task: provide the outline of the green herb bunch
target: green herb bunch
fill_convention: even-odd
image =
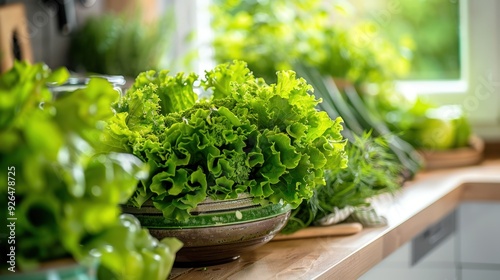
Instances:
[[[387,148],[387,141],[382,137],[371,137],[370,133],[364,133],[361,137],[356,137],[353,143],[348,143],[346,147],[346,152],[350,162],[354,162],[357,164],[350,164],[344,169],[338,169],[328,170],[325,175],[326,180],[326,184],[316,189],[313,197],[309,200],[302,203],[298,208],[293,211],[290,219],[286,226],[282,231],[284,233],[291,233],[313,224],[327,215],[335,212],[335,208],[341,209],[351,205],[353,207],[370,205],[368,199],[377,195],[384,193],[394,193],[401,185],[402,181],[401,172],[401,168],[396,157]]]
[[[118,279],[144,279],[142,275],[158,274],[159,278],[147,279],[166,279],[179,245],[178,240],[166,240],[160,243],[146,233],[134,234],[137,230],[123,225],[127,217],[118,218],[121,212],[119,205],[127,200],[135,190],[138,180],[147,176],[147,169],[139,159],[129,154],[119,153],[98,153],[104,120],[114,115],[111,105],[120,95],[105,79],[92,79],[86,87],[55,99],[46,84],[62,84],[69,76],[67,70],[62,68],[53,72],[43,64],[32,65],[16,62],[11,70],[0,76],[0,164],[2,170],[0,180],[11,183],[0,191],[2,205],[7,205],[7,198],[13,207],[1,212],[3,218],[15,216],[15,243],[2,242],[2,252],[7,252],[7,248],[15,247],[17,267],[24,271],[37,268],[41,263],[67,258],[80,262],[88,261],[90,256],[99,257],[102,271],[107,271],[108,275],[120,275],[125,270],[130,273],[128,277]],[[140,248],[129,245],[140,243]]]
[[[303,200],[311,197],[315,188],[324,183],[324,170],[346,168],[347,160],[344,150],[345,142],[341,134],[341,117],[333,120],[324,112],[317,111],[315,107],[320,101],[308,92],[312,89],[303,79],[297,79],[292,71],[278,72],[276,84],[267,85],[263,79],[255,78],[244,62],[235,61],[228,64],[222,64],[207,72],[205,78],[200,80],[194,74],[170,76],[164,71],[157,73],[153,71],[142,73],[124,97],[115,107],[117,114],[108,122],[108,130],[103,140],[110,150],[130,152],[147,162],[152,170],[151,177],[137,190],[130,203],[139,208],[146,200],[151,199],[167,220],[187,220],[191,209],[208,197],[223,199],[235,198],[240,193],[250,193],[258,203],[284,203],[297,207]],[[196,101],[196,91],[198,82],[202,88],[210,93],[210,97]]]

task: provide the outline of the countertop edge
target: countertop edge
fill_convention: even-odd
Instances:
[[[443,218],[465,201],[500,201],[500,159],[494,159],[475,166],[429,171],[418,174],[415,179],[406,183],[399,192],[392,196],[387,195],[378,197],[371,202],[378,212],[388,219],[388,226],[373,228],[366,228],[355,235],[323,237],[295,240],[272,241],[250,253],[242,255],[239,260],[221,265],[202,268],[173,268],[170,279],[357,279],[393,252],[427,228]]]
[[[463,202],[478,201],[500,201],[500,161],[494,164],[483,166],[477,166],[448,170],[440,170],[427,172],[423,174],[424,179],[419,179],[409,182],[409,186],[405,186],[402,191],[406,192],[422,186],[426,179],[443,188],[449,189],[415,214],[401,222],[391,226],[377,238],[361,247],[355,252],[323,273],[316,279],[357,279],[407,242],[411,240],[428,227],[439,221],[453,211]],[[440,177],[438,181],[434,180],[436,176]]]

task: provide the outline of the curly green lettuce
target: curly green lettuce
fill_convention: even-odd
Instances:
[[[206,198],[223,199],[235,198],[240,193],[251,193],[256,203],[286,203],[296,208],[303,200],[311,197],[315,188],[324,183],[324,169],[346,168],[347,160],[344,150],[345,142],[340,134],[342,119],[331,120],[326,113],[317,111],[314,107],[319,103],[309,92],[313,89],[302,79],[297,79],[293,71],[278,72],[276,84],[267,85],[262,79],[255,78],[244,62],[236,61],[230,64],[222,64],[207,72],[205,78],[199,81],[205,90],[212,93],[210,98],[201,100],[197,103],[178,103],[186,97],[191,98],[196,83],[186,75],[166,76],[165,72],[140,74],[141,81],[136,83],[117,104],[117,113],[109,122],[103,140],[117,151],[126,151],[136,155],[150,166],[150,178],[144,181],[130,201],[132,205],[139,207],[150,198],[167,220],[188,220],[190,211]],[[144,75],[148,76],[151,82],[147,83]]]

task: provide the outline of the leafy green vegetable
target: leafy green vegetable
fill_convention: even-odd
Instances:
[[[382,137],[371,137],[370,133],[365,133],[360,137],[355,137],[355,141],[346,145],[346,150],[349,161],[357,164],[349,164],[346,169],[327,170],[326,175],[326,185],[317,188],[313,197],[308,201],[304,201],[298,208],[293,211],[290,219],[286,226],[282,231],[284,233],[291,233],[308,226],[319,220],[329,214],[334,212],[335,207],[340,209],[350,206],[364,206],[368,204],[368,199],[376,195],[387,192],[392,193],[396,191],[401,185],[401,167],[398,163],[397,159],[392,153],[388,152],[387,145],[387,140]]]
[[[50,91],[46,88],[45,83],[50,80],[56,81],[61,80],[65,81],[70,74],[66,71],[60,71],[51,74],[47,66],[42,64],[33,65],[32,67],[27,67],[27,65],[22,63],[15,63],[11,70],[3,74],[0,80],[0,108],[3,112],[0,116],[0,128],[3,130],[13,125],[12,120],[16,118],[21,119],[26,118],[26,114],[32,113],[32,107],[38,107],[40,102],[49,101],[52,97]],[[7,149],[8,147],[1,145]],[[16,94],[13,93],[15,90]]]
[[[97,275],[98,279],[107,279],[112,280],[116,279],[129,280],[156,279],[167,279],[168,276],[174,262],[175,254],[181,247],[182,243],[178,240],[174,238],[165,238],[160,242],[151,236],[147,230],[142,228],[138,220],[134,216],[127,214],[121,214],[117,223],[113,225],[90,242],[85,245],[92,255],[99,258],[101,265]]]
[[[193,73],[186,75],[182,73],[178,73],[175,77],[169,76],[169,72],[165,70],[159,71],[157,75],[155,71],[150,70],[142,73],[136,78],[134,83],[130,89],[130,91],[140,90],[146,88],[152,87],[151,90],[155,92],[159,97],[161,101],[160,108],[163,115],[175,112],[181,111],[192,106],[197,101],[197,96],[194,90],[194,83],[198,77]]]
[[[151,84],[139,83],[127,92],[116,106],[118,112],[108,123],[108,128],[103,140],[111,150],[130,152],[149,164],[152,171],[150,179],[145,181],[129,202],[139,208],[147,199],[152,199],[156,208],[162,210],[166,220],[189,220],[189,212],[208,196],[218,199],[234,198],[240,193],[249,192],[257,203],[286,203],[296,207],[305,199],[309,198],[318,185],[324,184],[324,169],[345,168],[347,161],[344,151],[345,142],[341,134],[341,119],[331,120],[326,113],[317,111],[315,107],[320,101],[308,93],[312,88],[302,79],[297,79],[292,71],[278,72],[276,84],[268,85],[261,79],[256,79],[243,61],[236,61],[230,64],[222,64],[207,72],[205,79],[200,81],[205,90],[212,92],[212,96],[189,107],[184,103],[168,104],[177,111],[166,112],[163,105],[168,98],[169,102],[176,102],[182,98],[170,98],[165,95],[179,96],[179,92],[190,95],[195,84],[183,82],[186,78],[182,75],[168,78],[160,72]],[[152,76],[153,72],[140,75]],[[181,85],[185,88],[174,88]]]
[[[120,95],[106,80],[93,78],[85,88],[54,98],[46,85],[50,82],[63,82],[68,76],[67,70],[62,69],[52,72],[43,64],[32,65],[16,62],[12,69],[0,77],[0,94],[2,101],[0,113],[1,118],[0,133],[0,167],[13,173],[0,172],[0,181],[11,182],[9,186],[0,190],[0,202],[7,206],[7,199],[15,201],[15,209],[9,215],[16,218],[16,240],[16,258],[18,267],[25,271],[36,268],[42,262],[63,258],[72,258],[83,263],[92,249],[99,250],[114,247],[94,248],[90,244],[104,243],[104,238],[113,239],[117,243],[134,242],[133,228],[124,227],[124,220],[119,234],[114,232],[114,228],[119,227],[120,204],[125,203],[135,190],[139,179],[147,177],[147,167],[135,156],[124,153],[97,153],[102,149],[100,140],[106,119],[114,115],[111,105]],[[154,254],[158,243],[142,232],[143,246],[130,247],[130,254]],[[168,274],[169,269],[148,264],[149,259],[135,259],[135,265],[145,266],[141,270],[156,271],[161,275]],[[116,273],[135,273],[133,267],[126,266],[131,260],[116,259],[120,264],[120,272],[110,266]],[[179,246],[173,243],[169,258],[164,260],[167,264]],[[106,266],[111,260],[106,256],[102,261]],[[4,246],[11,246],[4,242],[1,250],[7,252]],[[4,220],[7,211],[1,211]]]

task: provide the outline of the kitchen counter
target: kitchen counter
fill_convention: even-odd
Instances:
[[[372,203],[378,213],[384,215],[388,221],[388,226],[373,228],[366,228],[357,234],[339,237],[322,237],[281,241],[272,241],[253,251],[242,255],[238,260],[224,264],[199,268],[174,268],[169,279],[288,279],[356,279],[429,226],[437,222],[451,212],[463,201],[500,201],[500,158],[489,158],[481,164],[476,166],[421,172],[414,180],[407,182],[395,196],[385,195],[376,198]]]

